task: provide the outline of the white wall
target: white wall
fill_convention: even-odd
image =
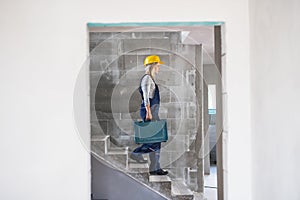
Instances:
[[[228,131],[228,163],[225,167],[225,171],[228,175],[228,200],[251,199],[251,179],[250,110],[249,59],[249,41],[248,0],[214,0],[210,1],[194,0],[176,3],[172,0],[161,1],[155,0],[142,2],[137,0],[131,1],[98,1],[94,0],[60,1],[43,1],[31,0],[27,1],[3,0],[0,3],[0,47],[1,75],[0,93],[1,124],[0,131],[1,135],[0,154],[1,161],[0,170],[0,199],[22,199],[26,200],[49,199],[67,199],[78,200],[89,199],[90,186],[89,181],[89,156],[82,144],[76,132],[76,128],[73,122],[73,92],[77,74],[85,60],[87,52],[87,37],[86,22],[130,22],[163,21],[226,21],[226,70],[228,98],[228,128],[224,127]],[[87,96],[83,93],[81,102],[84,106]],[[86,112],[88,108],[83,106],[82,113]],[[146,10],[151,5],[155,5],[152,9]],[[87,134],[89,126],[84,126]]]
[[[300,149],[300,132],[298,127],[300,119],[300,91],[299,86],[300,62],[299,58],[300,46],[300,25],[299,21],[300,17],[300,1],[296,0],[281,1],[267,0],[250,0],[251,32],[251,86],[252,114],[252,128],[253,134],[252,143],[253,163],[252,161],[253,173],[253,199],[258,200],[280,200],[284,199],[293,200],[300,200],[300,194],[299,187],[300,183],[300,159],[299,155]]]

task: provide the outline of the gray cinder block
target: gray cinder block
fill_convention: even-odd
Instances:
[[[123,55],[124,59],[124,66],[125,70],[129,70],[133,68],[136,68],[137,66],[137,55]]]
[[[109,69],[113,70],[117,70],[119,65],[118,63],[119,57],[116,55],[90,55],[89,60],[90,58],[90,71],[104,71]]]
[[[150,46],[150,40],[148,39],[124,39],[122,40],[123,44],[123,48],[122,51],[123,53],[135,51],[143,49],[148,49]]]
[[[150,47],[153,49],[158,49],[167,50],[167,51],[171,50],[170,44],[170,40],[168,39],[158,39],[154,38],[150,40]]]
[[[159,84],[166,86],[164,87],[173,86],[178,86],[182,85],[182,83],[184,76],[180,71],[170,71],[161,67],[161,69],[159,75],[157,76],[157,80]]]
[[[121,41],[110,39],[106,39],[108,40],[101,40],[90,52],[91,55],[118,55],[119,49],[119,42]]]
[[[190,70],[195,68],[195,62],[192,62],[185,57],[184,55],[178,54],[170,54],[170,64],[169,66],[177,70]]]
[[[94,135],[101,135],[105,134],[106,136],[107,132],[107,120],[99,120],[97,121],[91,122],[91,134]]]

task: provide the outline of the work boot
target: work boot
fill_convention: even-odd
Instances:
[[[147,163],[147,159],[146,161],[141,154],[133,153],[131,153],[130,156],[130,158],[134,160],[139,163]]]
[[[167,175],[168,173],[168,171],[164,171],[163,169],[159,169],[155,171],[151,171],[150,174],[151,175]]]

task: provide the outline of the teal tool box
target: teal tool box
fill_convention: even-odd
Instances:
[[[141,121],[135,121],[134,124],[134,129],[135,143],[137,144],[150,143],[161,142],[165,142],[169,139],[168,138],[167,121],[164,119],[157,121],[149,121],[145,122]]]

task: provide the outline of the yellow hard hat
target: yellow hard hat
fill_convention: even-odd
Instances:
[[[164,62],[160,61],[160,60],[159,56],[155,55],[149,55],[151,56],[147,56],[144,61],[144,66],[145,66],[149,64],[156,63],[156,62],[162,64],[164,64]]]

